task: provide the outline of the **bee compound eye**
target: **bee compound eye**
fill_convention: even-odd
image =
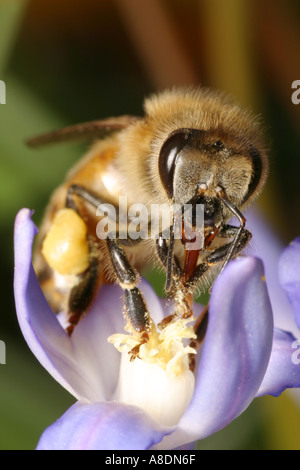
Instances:
[[[162,183],[170,199],[173,197],[173,181],[174,173],[176,165],[177,157],[180,152],[186,143],[189,137],[189,132],[181,130],[170,135],[164,143],[161,148],[159,156],[159,172]]]

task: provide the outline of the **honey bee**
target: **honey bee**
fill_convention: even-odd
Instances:
[[[149,340],[150,317],[146,303],[138,286],[139,273],[145,265],[154,260],[163,268],[166,274],[165,290],[169,298],[175,301],[175,313],[163,319],[162,328],[176,317],[190,318],[194,293],[207,288],[230,260],[240,254],[251,238],[251,232],[245,228],[246,220],[242,212],[259,194],[266,180],[268,165],[266,153],[257,121],[224,94],[200,87],[174,89],[155,94],[144,101],[145,117],[124,116],[67,127],[29,140],[29,145],[37,147],[44,144],[82,137],[96,139],[89,151],[69,173],[65,181],[53,194],[41,227],[34,257],[34,265],[45,295],[54,312],[67,311],[69,323],[65,330],[71,335],[82,315],[87,313],[101,285],[110,282],[117,282],[124,291],[124,310],[126,319],[142,344]],[[107,202],[117,209],[121,196],[127,196],[128,204],[139,203],[150,209],[151,204],[183,207],[189,203],[193,209],[200,203],[204,209],[202,226],[203,234],[201,245],[187,249],[189,239],[184,228],[179,239],[174,236],[178,212],[171,211],[168,237],[161,229],[151,237],[125,238],[120,236],[122,221],[118,220],[116,231],[102,238],[97,235],[97,206]],[[151,227],[151,220],[147,219],[141,230],[148,234]],[[203,314],[195,327],[200,336],[200,325],[205,325]],[[196,236],[195,219],[192,215],[190,226]],[[138,347],[131,353],[133,358],[138,356]],[[228,223],[233,218],[239,222],[236,226]],[[125,225],[131,221],[128,214]]]

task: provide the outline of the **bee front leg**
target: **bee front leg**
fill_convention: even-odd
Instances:
[[[209,265],[211,265],[226,261],[225,262],[226,264],[222,266],[222,270],[223,270],[228,261],[238,255],[247,245],[252,237],[250,230],[242,229],[240,233],[234,250],[231,254],[231,256],[228,260],[228,254],[232,249],[232,242],[226,244],[219,247],[214,250],[207,256],[206,261]],[[218,236],[224,238],[230,238],[235,237],[238,232],[240,228],[233,226],[229,225],[225,225],[222,230],[218,234]]]
[[[201,280],[202,277],[209,268],[209,267],[226,261],[227,257],[233,243],[228,243],[217,248],[210,253],[202,263],[198,265],[188,280],[188,284],[192,290],[196,289],[197,285]],[[209,304],[204,309],[202,313],[198,318],[195,324],[194,329],[197,336],[197,339],[191,342],[190,346],[196,349],[203,340],[204,339],[207,327],[209,314]],[[234,253],[234,257],[237,255],[243,250],[250,240],[252,235],[248,230],[244,229],[243,228]],[[238,227],[229,225],[225,225],[218,235],[219,237],[226,238],[232,238],[237,234]],[[191,361],[195,360],[192,356]]]
[[[192,274],[189,278],[187,283],[191,289],[196,289],[198,283],[200,282],[203,275],[208,269],[210,267],[221,263],[227,260],[228,254],[232,246],[232,242],[230,242],[216,248],[212,251],[209,254],[203,261],[202,263],[197,266]],[[246,246],[250,240],[252,236],[250,231],[243,229],[237,244],[233,257],[237,256]],[[227,225],[219,232],[218,236],[224,238],[231,238],[237,233],[238,227]]]
[[[150,326],[150,318],[147,307],[142,294],[137,286],[137,277],[135,272],[131,266],[123,249],[117,241],[113,239],[107,238],[107,245],[112,265],[119,284],[124,291],[125,317],[132,328],[134,332],[138,333],[140,339],[140,343],[130,351],[131,360],[138,356],[140,346],[149,340]]]
[[[171,276],[172,278],[172,286],[176,285],[178,281],[182,278],[182,274],[183,272],[178,261],[177,256],[173,255],[172,265],[171,267],[168,261],[168,256],[169,248],[166,239],[160,234],[156,240],[156,252],[159,259],[166,271],[167,278]],[[163,328],[175,318],[177,314],[170,314],[162,320],[162,321],[159,325],[160,328]],[[172,273],[168,272],[172,267]]]
[[[164,237],[160,235],[156,240],[156,251],[159,259],[162,264],[166,270],[169,269],[168,260],[168,246]],[[182,275],[182,270],[178,261],[175,255],[173,257],[172,276],[174,280],[179,279]]]

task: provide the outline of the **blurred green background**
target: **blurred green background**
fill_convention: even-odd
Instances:
[[[300,234],[299,202],[300,198],[300,107],[291,103],[291,83],[300,77],[300,1],[286,0],[88,0],[75,2],[71,0],[0,0],[0,79],[6,82],[6,105],[0,105],[0,170],[1,290],[0,339],[6,343],[6,364],[0,365],[0,449],[34,449],[42,431],[65,411],[75,400],[58,385],[38,363],[24,342],[17,323],[12,292],[13,266],[13,226],[15,215],[21,207],[35,209],[34,221],[38,224],[50,194],[85,149],[82,145],[66,144],[36,151],[27,149],[23,141],[27,137],[65,125],[122,114],[141,114],[144,95],[174,85],[201,84],[226,90],[263,117],[267,136],[271,143],[271,168],[269,182],[259,203],[284,244]],[[300,409],[285,392],[280,398],[265,397],[254,401],[247,411],[224,430],[199,443],[199,449],[300,449]]]

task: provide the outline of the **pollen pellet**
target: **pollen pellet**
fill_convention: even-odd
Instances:
[[[46,260],[50,267],[59,273],[64,275],[71,274],[79,274],[86,270],[89,264],[89,247],[86,236],[87,234],[87,228],[84,222],[78,214],[72,209],[65,208],[57,212],[50,230],[45,239],[43,245],[42,252]]]

